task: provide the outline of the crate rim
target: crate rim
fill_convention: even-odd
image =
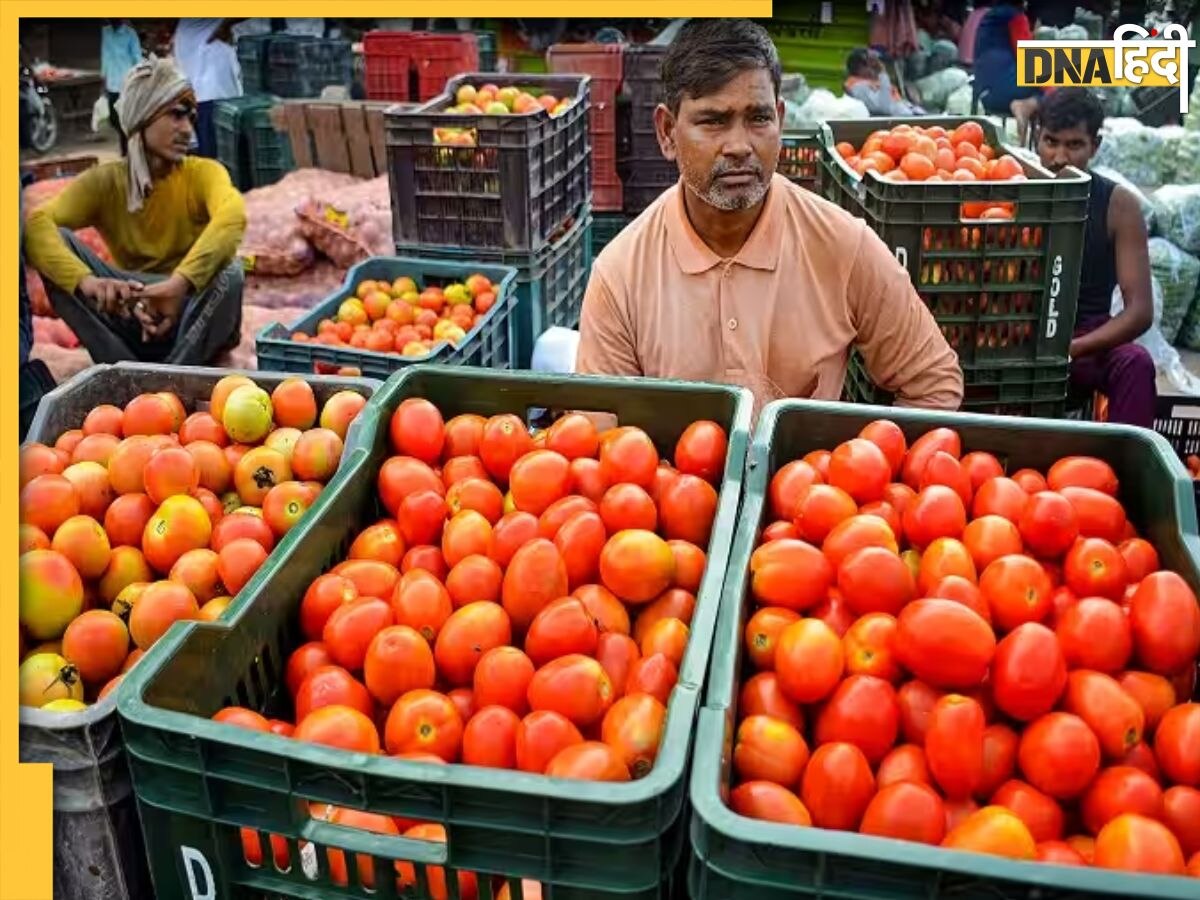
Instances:
[[[253,380],[260,376],[277,383],[289,377],[341,384],[348,390],[356,383],[371,387],[372,395],[382,388],[382,381],[368,377],[289,373],[229,368],[171,366],[130,361],[95,364],[75,374],[42,397],[29,430],[31,435],[43,430],[50,405],[66,396],[98,372],[110,370],[151,371],[158,372],[174,369],[184,369],[190,374],[219,378],[231,375],[245,375]],[[117,710],[117,691],[112,691],[108,696],[84,709],[63,713],[47,712],[38,708],[19,706],[18,724],[52,731],[62,731],[95,724]],[[351,437],[357,438],[359,422],[352,424],[344,445],[351,448]],[[286,534],[276,547],[288,538]],[[230,606],[237,601],[236,595]]]
[[[516,300],[515,283],[518,273],[516,268],[502,263],[477,263],[479,269],[504,269],[505,273],[499,285],[498,297],[492,307],[466,335],[459,346],[464,347],[481,332],[493,316],[503,309],[514,307]],[[386,262],[404,263],[438,267],[459,264],[455,261],[409,256],[373,256],[358,262],[348,270],[339,289],[314,304],[303,318],[307,318],[318,308],[344,292],[346,300],[353,294],[354,280],[360,268],[370,263]],[[414,364],[433,362],[453,349],[448,341],[440,340],[424,355],[417,357],[403,357],[398,354],[348,347],[330,346],[330,351],[353,350],[356,354],[391,365],[398,359]],[[265,324],[255,335],[255,346],[261,341],[289,341],[293,329],[276,320]],[[281,329],[282,334],[268,334],[277,329]],[[470,268],[464,260],[462,268]]]
[[[445,119],[447,127],[457,127],[454,123],[458,121],[471,122],[482,118],[499,121],[516,120],[528,120],[532,117],[543,117],[548,121],[554,120],[550,112],[541,107],[526,113],[510,112],[504,115],[496,115],[485,113],[450,113],[438,108],[439,104],[454,100],[458,88],[463,84],[483,79],[485,83],[493,83],[499,86],[527,83],[534,87],[543,82],[569,80],[575,82],[574,103],[588,96],[592,76],[585,73],[492,73],[475,72],[458,74],[448,80],[443,90],[413,110],[387,110],[386,114],[401,115],[437,113]]]
[[[518,793],[550,800],[568,791],[573,800],[600,805],[625,805],[652,801],[685,778],[691,757],[696,716],[700,707],[713,636],[719,615],[728,549],[724,559],[704,574],[716,584],[709,614],[708,640],[691,645],[680,667],[680,679],[667,703],[669,729],[673,709],[676,716],[687,713],[687,722],[675,725],[688,736],[675,766],[655,765],[645,778],[622,783],[593,782],[505,770],[503,793]],[[636,387],[649,385],[682,393],[725,394],[733,403],[728,453],[713,533],[723,521],[735,527],[739,513],[753,402],[748,390],[733,385],[675,380],[579,375],[553,375],[522,370],[508,372],[417,364],[394,373],[367,403],[383,407],[407,380],[425,376],[552,384],[570,391],[577,387]],[[259,570],[218,622],[177,621],[122,681],[115,693],[120,717],[144,721],[148,713],[158,720],[157,727],[197,739],[229,744],[245,738],[246,730],[196,715],[152,706],[142,698],[149,684],[194,630],[233,631],[252,606],[253,593],[268,573],[265,566]],[[270,733],[255,733],[256,740],[266,740],[262,751],[357,777],[381,777],[432,782],[460,788],[478,788],[481,773],[493,777],[497,770],[460,764],[438,766],[381,755],[353,753],[317,744],[304,743]],[[333,500],[334,488],[359,474],[359,468],[368,464],[373,433],[364,440],[361,430],[334,478],[308,511],[315,520]],[[286,564],[301,533],[295,528],[277,545],[278,565]],[[699,668],[692,681],[684,682],[685,669]]]
[[[722,801],[721,762],[728,717],[736,701],[738,674],[733,658],[724,659],[714,654],[705,700],[699,712],[688,795],[694,813],[692,851],[695,855],[695,836],[703,827],[742,842],[748,828],[761,835],[753,842],[787,850],[824,853],[865,859],[894,861],[898,865],[1017,882],[1028,885],[1124,896],[1147,896],[1151,887],[1156,900],[1195,900],[1194,880],[1183,876],[1152,875],[1014,860],[900,840],[813,827],[799,827],[753,819],[737,814]],[[829,416],[890,418],[898,424],[915,423],[931,427],[993,426],[1011,419],[981,414],[789,399],[771,402],[762,410],[747,457],[740,526],[746,526],[748,511],[764,502],[770,476],[770,439],[782,414],[800,411]],[[1194,576],[1200,577],[1200,534],[1197,530],[1193,490],[1179,458],[1164,437],[1152,431],[1128,425],[1064,421],[1023,417],[1022,424],[1033,423],[1035,430],[1062,430],[1099,436],[1120,434],[1144,444],[1174,475],[1173,506],[1185,553],[1192,559]],[[722,592],[724,599],[714,638],[714,650],[738,629],[747,580],[745,566],[758,538],[758,527],[739,527],[731,550]]]

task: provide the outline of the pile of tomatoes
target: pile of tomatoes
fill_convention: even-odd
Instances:
[[[899,426],[881,419],[831,451],[820,450],[782,466],[769,483],[769,522],[750,561],[751,592],[757,606],[744,630],[749,677],[741,684],[729,805],[743,816],[858,832],[1030,860],[1200,877],[1200,703],[1193,702],[1200,636],[1200,605],[1183,577],[1160,568],[1158,553],[1127,521],[1113,468],[1091,456],[1061,458],[1044,474],[1027,468],[1007,476],[996,456],[978,451],[964,454],[959,434],[945,427],[926,432],[909,447]]]
[[[347,347],[412,357],[426,356],[441,341],[456,347],[495,304],[496,289],[485,275],[473,274],[460,283],[420,288],[410,276],[400,276],[391,282],[367,279],[356,285],[354,295],[341,302],[333,318],[319,321],[316,336],[297,331],[290,336],[294,342],[314,342],[337,347]]]
[[[902,123],[888,130],[875,130],[858,149],[848,142],[839,142],[834,149],[860,178],[870,170],[885,180],[895,182],[1018,182],[1028,180],[1019,160],[1009,154],[1000,154],[986,142],[983,128],[978,122],[967,121],[948,132],[943,126],[922,127]],[[971,202],[963,204],[963,216],[970,219],[1009,219],[1013,218],[1014,204],[1007,202]]]
[[[299,629],[307,639],[286,662],[286,683],[295,708],[291,721],[270,720],[247,708],[229,707],[214,719],[360,753],[379,753],[432,764],[468,764],[570,778],[621,782],[645,776],[655,764],[669,700],[685,653],[725,465],[727,434],[715,421],[696,421],[679,436],[670,464],[643,429],[625,426],[601,432],[587,415],[571,413],[534,435],[516,415],[444,417],[428,399],[410,398],[399,405],[390,421],[391,456],[378,468],[378,497],[386,515],[357,534],[346,559],[313,581],[298,605]],[[444,840],[440,827],[342,810],[364,828]]]
[[[210,396],[208,410],[189,413],[173,392],[143,393],[121,407],[105,403],[90,410],[79,427],[63,433],[52,446],[30,442],[20,450],[20,703],[53,711],[77,710],[113,691],[123,675],[176,620],[215,620],[267,557],[275,542],[299,521],[338,467],[348,426],[367,401],[353,390],[336,393],[320,409],[310,384],[299,378],[285,379],[269,394],[244,375],[220,378]]]

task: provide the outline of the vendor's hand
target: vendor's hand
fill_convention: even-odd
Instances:
[[[112,315],[128,315],[131,302],[145,287],[139,282],[132,280],[100,277],[89,275],[82,278],[77,287],[77,291],[81,297],[94,301],[99,311]]]
[[[170,332],[178,320],[190,285],[182,276],[173,275],[166,280],[143,287],[136,296],[135,314],[143,328],[143,337],[148,340],[163,337]]]

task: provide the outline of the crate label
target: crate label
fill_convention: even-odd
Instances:
[[[327,205],[324,210],[324,216],[325,220],[343,229],[348,228],[348,215],[332,206]]]
[[[207,860],[201,852],[189,846],[180,845],[180,855],[186,875],[192,900],[216,900],[216,888],[215,881],[211,867]],[[197,881],[197,873],[203,876],[203,891]]]
[[[317,856],[316,847],[313,843],[305,843],[300,848],[300,856],[301,866],[305,876],[311,880],[315,880],[319,874],[319,868]]]
[[[1051,268],[1052,278],[1051,278],[1047,312],[1046,339],[1052,339],[1057,335],[1059,313],[1056,302],[1062,288],[1061,277],[1063,262],[1061,255],[1056,255]]]

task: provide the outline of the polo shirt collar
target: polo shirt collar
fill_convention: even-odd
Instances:
[[[745,243],[732,262],[751,268],[770,271],[776,268],[780,257],[787,187],[785,178],[776,172],[766,197],[763,211]],[[668,239],[680,267],[685,274],[700,274],[726,261],[706,245],[693,228],[686,212],[684,192],[688,189],[681,179],[677,186],[676,195],[668,204],[666,219]]]

